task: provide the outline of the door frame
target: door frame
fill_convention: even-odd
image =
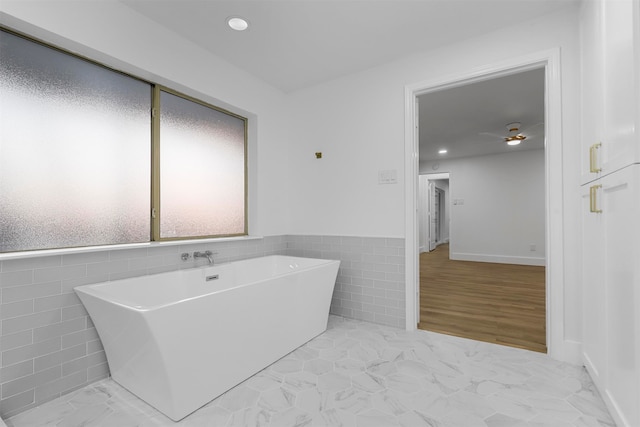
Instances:
[[[436,173],[428,172],[430,173],[419,174],[419,176],[423,176],[428,186],[430,182],[438,180],[442,180],[446,179],[446,180],[450,181],[450,176],[451,176],[450,172],[440,172]],[[430,227],[427,227],[427,251],[429,251]],[[428,226],[431,220],[429,215],[427,224]],[[427,214],[430,215],[429,213],[429,208],[427,205]],[[444,203],[450,203],[447,199]],[[444,210],[445,208],[441,206],[441,209]],[[427,200],[427,204],[430,202]],[[444,218],[444,214],[442,217]]]
[[[434,212],[436,208],[435,203],[436,194],[436,190],[435,183],[431,180],[427,180],[428,196],[427,204],[428,218],[428,252],[435,250],[436,244],[436,226],[434,216]]]
[[[451,176],[450,172],[441,172],[437,173],[431,173],[419,174],[418,177],[422,176],[427,185],[427,190],[429,189],[430,184],[437,180],[445,179],[449,181]],[[420,284],[418,280],[415,292],[416,293],[415,302],[415,313],[416,324],[420,323]],[[422,212],[423,215],[427,214],[426,240],[427,252],[430,252],[430,245],[431,233],[430,228],[431,220],[431,216],[429,212],[429,207],[427,206],[426,212]],[[431,197],[429,190],[427,193],[427,199]],[[418,260],[420,255],[420,251],[418,246]],[[428,199],[425,203],[428,205],[430,201]],[[419,231],[419,227],[415,230]],[[449,233],[451,233],[451,229],[449,229]],[[444,202],[448,204],[448,201]]]
[[[442,238],[443,222],[445,219],[444,213],[445,209],[444,190],[438,187],[435,187],[436,194],[435,199],[437,202],[437,206],[436,210],[437,214],[435,223],[436,247],[438,244],[442,244]]]
[[[419,165],[419,142],[417,138],[417,124],[415,112],[417,96],[433,92],[530,70],[543,68],[545,72],[545,225],[546,267],[546,336],[548,354],[556,359],[573,360],[575,351],[580,350],[570,346],[564,339],[564,290],[563,227],[562,124],[561,78],[560,69],[560,48],[554,48],[459,73],[448,75],[437,79],[405,85],[405,218],[406,330],[417,330],[416,314],[417,294],[419,287],[419,256],[418,245],[417,208]]]

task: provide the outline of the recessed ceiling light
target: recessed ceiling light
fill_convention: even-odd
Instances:
[[[446,154],[448,151],[445,149],[441,149],[437,152],[440,154]]]
[[[227,23],[231,29],[238,31],[243,31],[247,29],[249,25],[248,21],[245,19],[240,17],[234,16],[232,17],[227,18]]]

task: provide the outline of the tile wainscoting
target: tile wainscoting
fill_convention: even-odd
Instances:
[[[180,253],[207,250],[216,252],[215,259],[218,263],[275,254],[280,254],[342,260],[330,312],[345,317],[404,328],[404,238],[281,235],[251,240],[226,241],[112,250],[5,260],[0,262],[0,417],[7,418],[106,377],[109,373],[103,348],[91,320],[73,291],[74,286],[190,268],[207,264],[204,259],[184,261],[180,260]]]
[[[405,240],[401,238],[382,238],[327,236],[288,236],[289,240],[287,254],[308,257],[340,260],[341,264],[331,306],[331,313],[349,318],[377,323],[401,328],[405,328]]]

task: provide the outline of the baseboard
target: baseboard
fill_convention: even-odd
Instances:
[[[615,422],[617,426],[626,427],[634,427],[630,425],[622,414],[619,407],[614,398],[609,392],[603,383],[603,380],[599,374],[597,369],[593,364],[587,354],[583,353],[582,358],[583,356],[584,365],[589,375],[592,380]]]
[[[588,355],[585,353],[582,354],[583,363],[589,375],[596,386],[601,395],[605,394],[604,393],[604,387],[598,370],[592,362]]]
[[[609,411],[617,426],[624,427],[638,427],[636,426],[632,426],[622,414],[622,412],[616,402],[615,398],[611,395],[607,389],[605,389],[603,394],[601,391],[601,395]]]
[[[472,254],[468,253],[450,252],[450,260],[472,261],[477,262],[497,263],[506,264],[527,265],[536,266],[545,266],[546,262],[545,258],[531,257],[522,257],[498,255]]]

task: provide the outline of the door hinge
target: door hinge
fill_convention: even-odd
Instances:
[[[154,208],[152,208],[151,213],[152,218],[155,219],[156,217],[156,209]]]

